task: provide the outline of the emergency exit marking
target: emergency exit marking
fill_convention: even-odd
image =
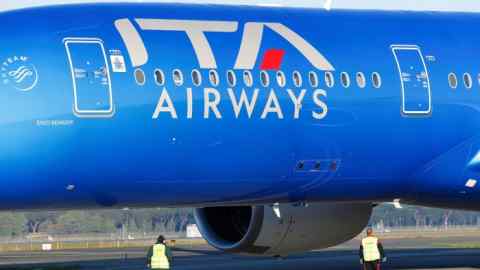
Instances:
[[[466,187],[470,188],[474,188],[477,184],[477,180],[473,179],[469,179],[466,184]]]

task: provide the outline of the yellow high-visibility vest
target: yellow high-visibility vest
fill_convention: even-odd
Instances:
[[[169,260],[167,256],[167,250],[165,245],[163,244],[157,244],[153,246],[153,254],[151,260],[151,269],[162,269],[166,270],[170,269],[170,264]]]
[[[362,242],[364,261],[369,262],[380,260],[381,258],[380,252],[378,248],[378,238],[374,237],[367,237],[362,240]]]

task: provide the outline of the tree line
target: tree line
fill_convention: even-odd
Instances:
[[[0,213],[0,236],[6,236],[19,237],[34,233],[44,233],[53,235],[95,233],[117,233],[127,231],[131,233],[181,233],[185,232],[187,225],[194,223],[193,213],[192,209],[139,209],[137,210],[111,210],[77,211],[33,212],[12,213],[8,212]],[[370,224],[374,226],[391,227],[402,227],[406,226],[427,227],[450,226],[480,226],[480,213],[475,212],[457,211],[408,206],[401,209],[396,209],[390,205],[380,205],[374,209]]]
[[[50,211],[46,212],[0,213],[0,236],[19,236],[37,233],[46,233],[52,235],[94,233],[117,233],[123,231],[127,231],[133,233],[157,233],[168,232],[172,233],[184,232],[188,224],[194,223],[193,212],[189,209],[139,209],[137,210],[112,210],[78,211]]]

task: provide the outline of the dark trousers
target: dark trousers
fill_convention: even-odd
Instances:
[[[380,270],[380,261],[376,260],[378,261],[364,262],[364,270]]]

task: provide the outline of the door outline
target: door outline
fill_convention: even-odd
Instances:
[[[103,40],[96,38],[65,38],[63,41],[65,46],[69,62],[70,69],[72,78],[74,97],[74,106],[73,111],[76,116],[82,118],[108,118],[113,117],[114,113],[115,113],[113,99],[113,95],[111,77],[109,67],[109,62],[108,62]],[[108,110],[81,110],[78,106],[77,89],[77,85],[73,63],[73,61],[69,46],[71,44],[96,44],[100,46],[105,64],[106,73],[108,81],[109,101],[109,105],[110,105]]]
[[[403,115],[408,116],[428,116],[432,114],[432,97],[430,79],[429,73],[426,64],[422,51],[418,45],[391,45],[392,52],[394,56],[397,66],[397,70],[399,74],[401,84],[402,96],[402,106],[401,111]],[[428,88],[428,111],[421,111],[407,110],[405,95],[405,86],[403,81],[402,70],[396,51],[398,50],[412,50],[417,51],[420,57],[421,62],[425,71]]]

